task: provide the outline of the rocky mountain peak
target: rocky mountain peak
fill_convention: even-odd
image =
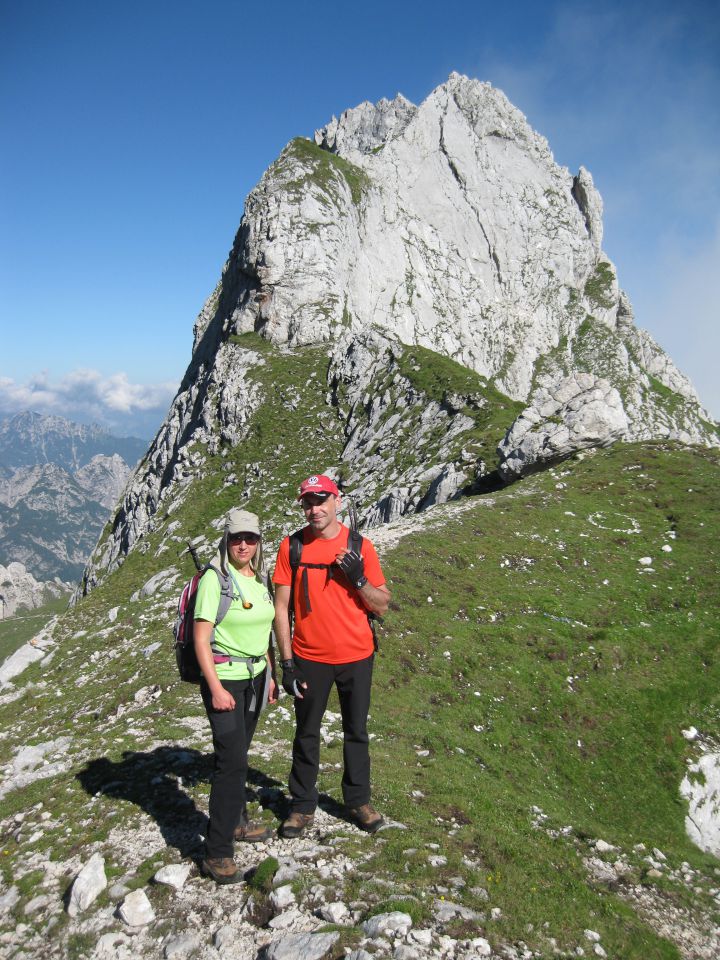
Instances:
[[[368,154],[379,148],[395,136],[402,132],[416,113],[418,108],[399,93],[392,101],[383,98],[376,105],[366,101],[357,107],[343,112],[339,120],[333,117],[329,123],[315,132],[314,139],[316,144],[325,149],[343,156],[353,153]]]
[[[89,588],[153,527],[158,510],[172,503],[210,455],[242,441],[265,394],[256,385],[258,367],[302,348],[317,346],[327,354],[328,415],[340,419],[345,442],[334,465],[362,489],[366,522],[381,522],[475,490],[489,473],[510,480],[583,449],[622,440],[661,439],[718,446],[718,432],[688,381],[647,332],[638,329],[615,267],[602,248],[602,200],[585,166],[574,175],[556,163],[547,142],[503,93],[488,83],[453,74],[417,107],[401,96],[349,109],[308,138],[292,139],[248,196],[243,217],[221,277],[196,322],[193,358],[174,403],[140,470],[127,489],[110,537],[100,546],[85,576]],[[419,454],[398,462],[398,434],[416,431],[427,443]],[[499,422],[503,426],[490,454],[487,445]],[[269,352],[243,338],[259,336]],[[301,386],[295,385],[296,403],[303,403]],[[475,431],[476,443],[461,442]]]

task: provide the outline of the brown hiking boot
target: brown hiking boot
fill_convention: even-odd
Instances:
[[[233,838],[236,842],[259,843],[270,839],[272,835],[271,829],[261,824],[250,822],[245,822],[238,825],[234,831]]]
[[[242,880],[242,872],[238,867],[233,858],[210,858],[206,857],[201,864],[201,872],[214,880],[219,884],[230,884],[238,882]]]
[[[348,808],[349,815],[355,824],[362,830],[369,833],[375,833],[385,822],[383,817],[368,803],[355,808]]]
[[[287,839],[293,839],[298,837],[314,822],[314,814],[307,814],[299,812],[292,812],[286,820],[281,824],[280,831],[281,836]]]

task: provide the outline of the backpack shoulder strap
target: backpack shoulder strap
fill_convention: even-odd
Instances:
[[[204,570],[213,570],[217,576],[220,586],[220,598],[215,621],[215,627],[224,619],[230,607],[233,597],[232,581],[230,577],[223,574],[221,570],[209,563]]]
[[[303,549],[303,529],[296,531],[289,536],[289,559],[293,577],[300,563]]]

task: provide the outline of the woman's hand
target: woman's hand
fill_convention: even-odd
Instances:
[[[212,705],[215,710],[222,711],[229,711],[235,709],[235,700],[231,693],[221,686],[220,688],[212,693]]]
[[[275,678],[273,674],[270,679],[269,686],[268,703],[273,704],[277,702],[278,698],[278,686]]]

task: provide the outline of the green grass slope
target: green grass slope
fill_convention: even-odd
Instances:
[[[37,635],[53,616],[60,614],[67,608],[68,601],[66,597],[51,600],[41,606],[29,611],[24,609],[20,610],[13,616],[0,621],[0,664],[24,644]]]
[[[421,917],[439,895],[484,912],[485,923],[449,926],[455,936],[484,935],[497,944],[524,941],[544,956],[585,943],[583,930],[598,930],[611,957],[646,959],[681,955],[632,909],[622,889],[590,880],[582,861],[598,837],[616,846],[629,864],[629,882],[670,906],[712,918],[718,863],[687,841],[679,785],[693,750],[680,733],[692,723],[707,736],[720,738],[720,664],[718,660],[718,458],[715,453],[660,445],[628,445],[577,458],[497,493],[433,510],[422,528],[383,553],[394,602],[382,631],[371,719],[375,800],[384,813],[407,827],[362,840],[363,858],[342,895],[348,902],[361,893],[375,911],[393,901],[405,902]],[[23,907],[36,893],[44,857],[67,864],[100,843],[111,878],[128,872],[114,830],[130,832],[149,818],[174,837],[160,859],[194,854],[191,837],[177,840],[177,828],[208,807],[210,756],[197,690],[176,680],[170,634],[176,591],[132,602],[130,596],[170,555],[161,550],[167,527],[160,523],[147,544],[60,621],[62,646],[50,663],[29,667],[11,698],[0,698],[0,763],[8,764],[21,746],[63,736],[71,738],[61,770],[0,798],[2,879],[19,885],[22,900],[1,921],[5,932],[19,921],[39,924]],[[278,814],[278,787],[286,782],[292,729],[288,714],[275,709],[261,723],[254,762],[260,799]],[[238,484],[222,486],[224,471],[206,463],[206,475],[170,515],[188,535],[207,531],[207,522],[237,500]],[[271,468],[247,490],[251,507],[275,511],[274,530],[299,524],[288,493],[310,460],[284,461],[278,452],[275,463],[289,487],[269,494]],[[263,464],[280,431],[314,430],[311,410],[297,423],[270,408],[245,453]],[[341,742],[337,738],[324,749],[320,786],[331,801],[340,799]],[[146,883],[159,862],[156,850],[132,870],[131,886]],[[664,851],[669,869],[655,878],[644,858],[654,847]],[[684,862],[696,871],[692,893],[672,873]],[[436,844],[447,864],[430,867],[427,844]],[[58,943],[68,936],[64,916],[53,928]]]

